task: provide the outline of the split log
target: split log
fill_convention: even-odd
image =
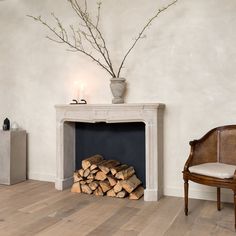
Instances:
[[[125,164],[111,168],[111,171],[112,175],[116,175],[119,171],[126,169],[129,167],[127,164]]]
[[[134,191],[130,193],[129,198],[129,199],[136,200],[140,199],[144,194],[144,188],[141,186],[139,186],[139,187],[134,190]]]
[[[103,160],[99,162],[91,165],[90,168],[91,171],[99,167],[97,166],[100,165],[107,161],[108,160]]]
[[[95,179],[97,180],[101,180],[102,181],[106,179],[107,177],[105,173],[101,171],[98,171],[96,174]]]
[[[118,172],[115,176],[118,180],[119,179],[126,180],[127,179],[135,173],[135,171],[133,167],[132,166],[128,168]]]
[[[116,185],[115,185],[113,189],[114,189],[114,192],[117,193],[121,191],[122,190],[122,186],[121,181],[118,181]]]
[[[81,186],[79,182],[77,182],[73,184],[71,190],[71,192],[76,193],[81,193]]]
[[[84,174],[82,175],[86,178],[89,176],[90,172],[89,168],[88,170],[87,168],[85,171],[84,169]]]
[[[73,176],[74,180],[74,183],[79,181],[82,180],[83,180],[83,179],[79,173],[77,172],[75,172]]]
[[[94,181],[92,180],[94,179],[87,179],[86,182],[88,184]]]
[[[83,185],[81,185],[81,189],[83,193],[89,194],[93,194],[91,193],[93,192],[87,184]]]
[[[93,194],[97,196],[103,196],[104,194],[101,187],[99,186],[98,185],[97,189],[94,190]]]
[[[107,191],[107,196],[112,197],[116,197],[116,192],[115,194],[114,189],[109,189],[111,190]]]
[[[90,183],[89,182],[89,186],[91,190],[95,190],[99,185],[97,181],[94,181]]]
[[[103,193],[105,193],[113,187],[110,185],[108,180],[104,180],[106,181],[100,181],[99,184],[101,186]]]
[[[84,170],[83,169],[79,169],[78,172],[79,173],[82,178],[84,174]]]
[[[121,181],[120,181],[123,188],[129,193],[130,193],[137,187],[141,184],[141,181],[135,176],[137,175],[135,175],[131,176],[129,179]]]
[[[92,174],[95,174],[100,170],[96,169],[92,169],[94,170],[90,170],[91,175]]]
[[[81,185],[85,185],[86,183],[86,181],[84,180],[80,180],[82,181],[79,181]]]
[[[117,199],[118,198],[124,198],[129,194],[124,190],[121,191],[116,194]]]
[[[92,164],[89,169],[91,170],[89,171],[92,171],[96,169],[97,167],[97,165],[93,164]]]
[[[98,165],[99,169],[105,173],[106,174],[108,174],[111,168],[115,167],[116,166],[120,165],[120,162],[115,160],[109,160],[107,161],[102,164]]]
[[[82,163],[82,168],[85,170],[89,168],[92,164],[95,164],[103,160],[103,157],[102,156],[97,154],[98,155],[95,155],[83,160]]]
[[[90,173],[87,177],[87,179],[89,179],[94,180],[95,176],[94,175]]]
[[[107,176],[107,178],[111,186],[115,186],[117,182],[117,179],[113,176]]]

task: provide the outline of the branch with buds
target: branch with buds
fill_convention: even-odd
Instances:
[[[28,16],[39,22],[51,31],[53,36],[47,36],[48,39],[54,42],[61,44],[66,44],[69,48],[70,51],[82,53],[91,59],[110,74],[113,78],[120,77],[121,72],[124,66],[124,64],[128,56],[135,46],[140,39],[144,37],[144,33],[151,24],[159,15],[177,2],[179,0],[174,0],[173,2],[166,6],[161,9],[159,9],[153,17],[149,19],[147,23],[143,27],[138,35],[125,54],[121,62],[117,72],[115,72],[106,43],[105,39],[99,27],[100,19],[101,2],[97,2],[97,13],[96,20],[92,20],[89,14],[87,0],[84,0],[83,6],[79,4],[78,0],[67,0],[73,10],[77,14],[79,24],[75,27],[74,25],[70,25],[70,34],[68,31],[63,25],[60,19],[53,13],[50,13],[55,21],[55,26],[52,26],[49,24],[39,16],[37,17],[29,15]]]

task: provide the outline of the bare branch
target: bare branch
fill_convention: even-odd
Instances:
[[[114,72],[113,68],[109,55],[105,42],[105,41],[99,29],[93,23],[89,17],[89,15],[88,14],[83,12],[77,1],[78,0],[69,0],[73,9],[74,9],[77,15],[81,18],[89,32],[100,54],[103,58],[110,69],[110,70],[112,73],[112,77],[116,77],[116,75]],[[102,50],[101,45],[100,43],[99,45],[97,34],[99,35],[102,40],[103,45],[102,46],[104,49],[104,51]],[[95,34],[94,35],[94,30],[97,33]],[[94,47],[93,43],[91,46]],[[105,54],[104,52],[105,50]]]
[[[158,10],[156,14],[146,23],[138,35],[138,36],[135,40],[134,42],[128,50],[125,55],[118,70],[117,77],[121,76],[120,75],[120,73],[123,67],[123,65],[127,57],[132,50],[135,46],[137,42],[141,39],[145,30],[149,27],[153,20],[155,20],[159,15],[159,14],[163,12],[170,7],[175,4],[178,0],[176,0],[174,1],[165,7],[162,7],[164,8]]]
[[[79,0],[68,0],[72,8],[78,17],[79,20],[78,25],[76,28],[72,25],[69,26],[69,31],[65,28],[59,18],[53,13],[50,13],[55,21],[56,26],[54,27],[48,24],[46,21],[42,20],[41,16],[36,17],[28,15],[31,18],[47,27],[51,31],[55,37],[46,36],[46,38],[54,42],[61,44],[65,44],[69,47],[68,51],[79,52],[85,55],[97,63],[101,67],[107,71],[112,77],[120,77],[121,71],[128,56],[135,46],[139,40],[145,37],[144,33],[154,20],[163,12],[171,6],[175,4],[179,0],[175,0],[164,8],[158,10],[156,14],[151,18],[148,21],[141,30],[137,37],[136,37],[128,50],[125,54],[118,69],[118,73],[115,73],[113,66],[104,36],[99,28],[101,9],[101,1],[97,2],[97,15],[95,21],[89,16],[87,0],[84,0],[84,4],[79,4]],[[91,52],[96,52],[96,56]]]
[[[59,43],[65,43],[63,41],[59,41],[52,38],[48,36],[46,36],[46,38],[54,42]]]
[[[29,16],[30,17],[46,26],[60,41],[49,38],[51,40],[58,43],[64,43],[68,45],[71,48],[75,50],[84,54],[89,57],[104,69],[112,76],[114,75],[112,73],[107,66],[100,62],[100,60],[96,58],[90,53],[75,46],[70,42],[65,39],[60,33],[62,32],[58,32],[49,25],[44,21],[42,20],[40,16],[39,17]]]
[[[99,23],[100,19],[100,15],[101,5],[103,3],[99,2],[96,4],[98,5],[97,12],[97,17],[96,28],[98,28]]]
[[[62,25],[62,24],[59,19],[60,18],[56,17],[54,13],[51,13],[52,16],[55,20],[61,32],[61,36],[67,40],[68,42],[68,36],[66,31]]]

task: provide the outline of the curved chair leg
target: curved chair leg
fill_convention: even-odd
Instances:
[[[234,221],[235,225],[234,223],[235,229],[236,231],[236,190],[234,190],[234,209],[235,223]]]
[[[188,213],[188,191],[189,185],[188,180],[184,180],[184,192],[185,206],[185,214],[187,217]]]
[[[219,187],[217,187],[217,210],[220,211],[221,209],[221,191]]]

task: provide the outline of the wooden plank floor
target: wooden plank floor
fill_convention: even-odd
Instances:
[[[28,236],[32,235],[43,236],[81,236],[85,235],[94,236],[107,236],[111,235],[120,236],[134,236],[138,235],[151,236],[177,236],[212,235],[216,236],[225,235],[223,236],[235,235],[233,217],[233,204],[223,204],[223,208],[221,212],[216,211],[216,202],[197,200],[190,200],[190,214],[186,218],[183,212],[183,199],[174,197],[164,197],[158,202],[133,201],[126,199],[119,199],[104,197],[99,197],[82,194],[69,193],[71,191],[58,191],[54,189],[54,184],[50,183],[35,181],[28,181],[11,186],[6,186],[0,185],[0,236]]]

